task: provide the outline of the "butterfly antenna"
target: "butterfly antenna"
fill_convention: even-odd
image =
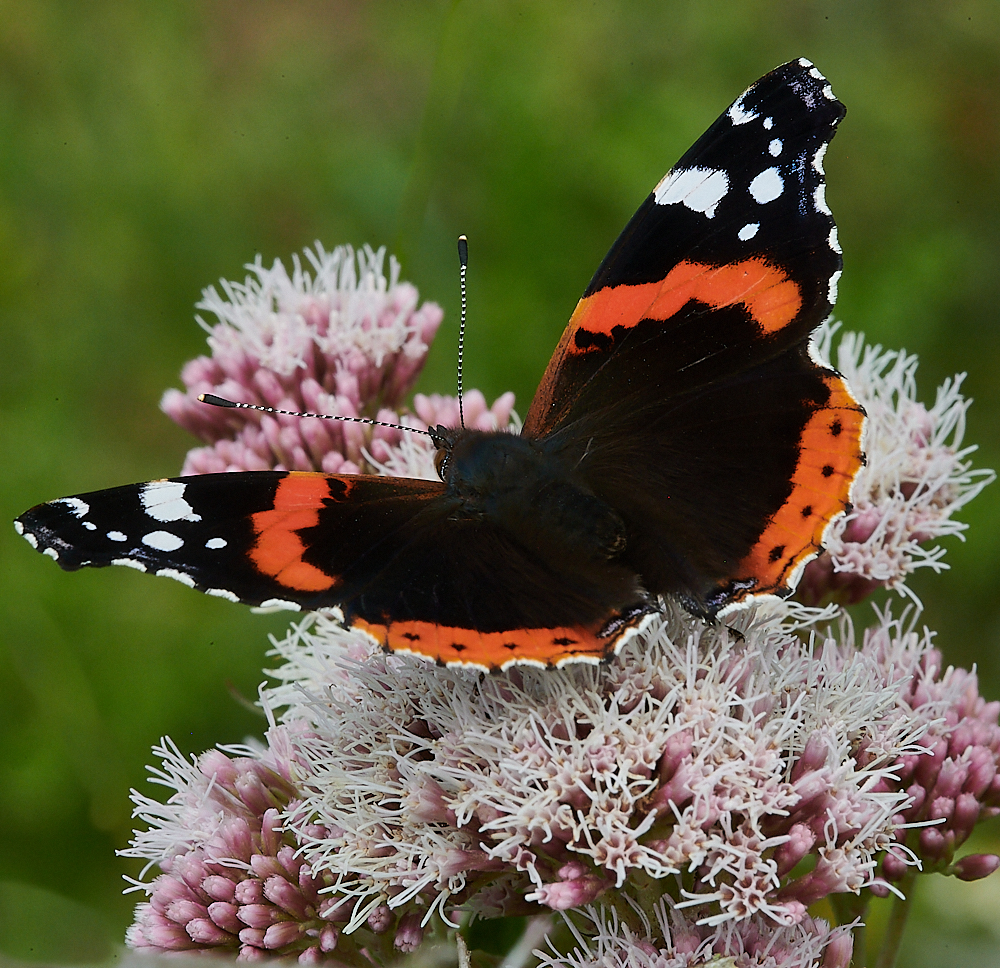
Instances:
[[[463,399],[463,356],[467,306],[466,287],[466,277],[468,262],[468,243],[466,235],[461,235],[458,240],[458,250],[460,262],[460,280],[461,300],[460,329],[458,347],[458,388],[457,392],[460,418],[460,426],[465,430]]]
[[[272,414],[279,414],[300,417],[309,417],[359,423],[368,425],[385,427],[407,432],[425,435],[436,441],[440,440],[439,435],[433,432],[372,419],[346,416],[289,411],[265,406],[231,401],[211,393],[203,393],[198,396],[198,400],[203,403],[223,408],[247,409]]]

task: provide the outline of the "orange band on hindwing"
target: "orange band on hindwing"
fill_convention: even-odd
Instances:
[[[842,377],[831,372],[823,376],[831,394],[828,401],[810,417],[800,436],[798,461],[791,481],[792,490],[788,498],[773,516],[734,576],[735,581],[756,581],[748,595],[785,591],[789,579],[800,564],[822,550],[823,535],[830,521],[849,506],[851,486],[864,460],[861,445],[865,413],[852,396]]]
[[[794,320],[802,308],[801,288],[784,271],[759,258],[752,258],[731,265],[715,266],[686,261],[678,263],[662,281],[604,288],[580,301],[570,321],[570,328],[610,335],[616,326],[629,327],[642,319],[666,320],[680,311],[687,302],[694,300],[717,309],[732,305],[742,305],[766,335],[777,332]]]
[[[444,664],[477,665],[489,670],[499,669],[513,662],[555,666],[569,659],[599,661],[615,653],[622,639],[641,624],[642,615],[626,621],[613,635],[601,637],[595,628],[572,627],[521,629],[499,632],[480,632],[474,629],[448,627],[422,621],[403,621],[386,624],[370,623],[356,617],[351,623],[371,635],[384,647],[396,652],[412,653]]]
[[[288,589],[303,592],[319,592],[333,587],[337,580],[303,558],[306,546],[298,532],[316,526],[319,522],[319,511],[330,494],[328,479],[323,473],[291,472],[278,483],[272,509],[255,513],[251,516],[257,541],[248,555],[259,572],[274,579]]]

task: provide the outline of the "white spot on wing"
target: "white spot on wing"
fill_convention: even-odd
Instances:
[[[59,556],[57,551],[53,548],[49,547],[49,548],[44,549],[43,554],[50,557],[54,560],[58,561]]]
[[[209,588],[204,591],[208,596],[219,597],[237,603],[240,601],[239,597],[229,590],[220,588]]]
[[[90,508],[88,504],[79,498],[73,497],[68,497],[49,502],[52,504],[66,504],[72,514],[81,519],[89,512]]]
[[[259,609],[276,610],[284,610],[301,611],[301,606],[294,602],[274,598],[266,600],[260,604]]]
[[[747,241],[753,238],[757,233],[759,229],[759,223],[748,223],[741,228],[738,233],[738,238],[742,241]]]
[[[757,113],[751,110],[744,109],[743,100],[747,92],[745,92],[728,110],[728,114],[734,126],[738,126],[749,122],[758,117]]]
[[[763,122],[763,127],[767,130],[771,130],[773,126],[773,119],[770,117],[766,117]]]
[[[826,215],[833,215],[825,199],[825,183],[821,182],[814,191],[814,205],[818,211]]]
[[[798,63],[800,67],[805,68],[809,68],[813,67],[813,62],[803,57],[798,59]]]
[[[831,85],[827,84],[823,86],[822,92],[823,96],[829,100],[836,100],[836,97],[832,90]]]
[[[780,154],[783,146],[782,139],[775,139],[771,140],[768,146],[768,150],[771,156],[776,157]]]
[[[176,550],[183,546],[184,542],[180,537],[170,532],[160,530],[151,532],[143,536],[141,540],[143,544],[156,550],[164,552],[171,552]]]
[[[842,270],[836,270],[831,276],[829,281],[828,296],[828,300],[831,304],[835,304],[838,293],[838,287],[839,279],[842,274]]]
[[[82,522],[84,528],[88,530],[93,531],[97,530],[97,526],[91,522],[87,521]]]
[[[22,528],[22,530],[18,532],[21,533],[24,538],[31,546],[33,548],[37,550],[38,546],[38,542],[36,538],[32,533],[28,532],[24,532]],[[16,522],[16,524],[20,525],[20,522]]]
[[[187,485],[181,482],[166,480],[159,480],[143,485],[140,491],[140,499],[146,513],[155,520],[162,522],[182,520],[197,522],[202,520],[201,516],[193,512],[193,508],[183,497]]]
[[[118,558],[111,561],[111,565],[123,566],[132,568],[141,572],[145,572],[147,570],[145,565],[141,562],[130,558]]]
[[[718,203],[727,194],[729,187],[728,175],[720,169],[692,168],[668,172],[654,190],[654,199],[656,203],[662,205],[682,203],[691,210],[703,213],[708,218],[713,218]]]
[[[839,243],[837,226],[833,226],[828,237],[828,242],[831,249],[838,254],[843,252]]]
[[[222,538],[216,537],[208,540],[205,544],[206,548],[214,550],[223,548],[227,546],[228,542]]]
[[[13,521],[14,527],[17,534],[23,536],[24,534],[24,529],[23,524],[18,520]]]
[[[188,586],[194,588],[196,584],[195,580],[190,576],[185,573],[169,568],[161,569],[156,572],[156,576],[171,578]]]
[[[779,197],[783,190],[784,184],[777,168],[773,167],[763,171],[752,180],[748,190],[758,204],[765,204]]]
[[[814,155],[812,162],[813,167],[820,175],[824,174],[823,161],[827,150],[829,146],[829,142],[823,142],[818,148]]]
[[[825,79],[821,72],[817,68],[813,67],[809,71],[810,76],[818,80],[825,80]]]
[[[127,541],[127,535],[117,530],[108,531],[106,536],[110,540],[118,542],[123,542]]]

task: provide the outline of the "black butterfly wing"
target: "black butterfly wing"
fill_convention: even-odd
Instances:
[[[817,552],[829,521],[844,509],[860,462],[863,413],[838,375],[812,361],[807,347],[811,332],[832,310],[842,263],[833,218],[826,204],[822,158],[845,111],[818,70],[805,60],[783,65],[754,84],[709,129],[659,183],[623,231],[589,285],[561,339],[527,415],[523,430],[571,463],[599,496],[621,512],[629,528],[628,560],[653,592],[677,592],[708,614],[752,594],[789,592],[806,560]]]
[[[640,613],[623,614],[603,599],[604,590],[568,581],[547,563],[530,555],[502,529],[463,514],[463,505],[442,483],[401,478],[262,471],[167,479],[84,494],[39,505],[17,518],[16,529],[39,551],[55,559],[66,570],[119,564],[179,581],[208,594],[247,604],[294,609],[342,608],[346,619],[368,629],[390,648],[448,662],[496,667],[511,661],[532,661],[549,666],[569,658],[602,656],[642,619]]]

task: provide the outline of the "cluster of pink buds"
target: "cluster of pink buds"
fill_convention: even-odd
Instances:
[[[956,850],[967,840],[977,822],[1000,813],[1000,725],[1000,702],[986,702],[979,694],[976,673],[952,667],[942,670],[942,657],[938,649],[926,648],[912,673],[903,698],[912,710],[931,724],[919,743],[922,749],[901,756],[897,768],[898,781],[885,784],[887,791],[904,790],[910,802],[896,817],[895,847],[884,853],[882,875],[889,881],[901,881],[914,872],[914,854],[919,860],[922,871],[948,873],[967,881],[985,877],[1000,867],[1000,856],[974,853],[955,860]],[[866,647],[899,660],[885,627],[867,631]]]
[[[344,936],[345,925],[358,915],[356,900],[336,892],[330,873],[314,873],[298,853],[299,843],[287,827],[285,816],[296,811],[296,786],[289,780],[288,762],[272,755],[275,749],[288,749],[285,727],[270,730],[271,751],[241,750],[247,755],[232,757],[215,749],[188,763],[169,741],[156,750],[164,759],[157,777],[177,791],[165,805],[135,794],[138,811],[148,821],[158,813],[161,824],[138,835],[124,855],[148,857],[160,847],[169,851],[157,861],[162,873],[149,884],[136,883],[150,898],[139,906],[126,940],[132,948],[158,952],[205,951],[237,953],[239,962],[295,957],[300,964],[324,964],[336,949],[338,958],[357,956],[362,948],[383,956],[413,950],[424,937],[419,914],[399,916],[384,904],[368,905],[363,930]],[[159,834],[183,823],[189,843],[157,843]],[[307,835],[319,839],[331,836],[331,830],[314,824],[306,826]]]

